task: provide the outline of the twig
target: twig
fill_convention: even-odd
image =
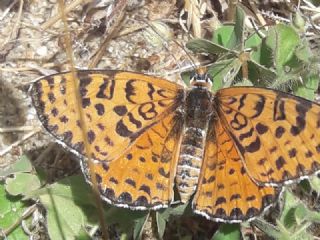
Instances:
[[[31,131],[35,129],[35,127],[33,126],[22,126],[18,127],[10,127],[0,128],[0,133],[16,132],[18,132]]]
[[[7,229],[2,231],[0,235],[0,237],[4,237],[10,234],[16,227],[20,225],[22,221],[30,216],[35,211],[37,207],[35,203],[34,205],[30,206],[22,215],[20,218]]]
[[[13,143],[9,146],[0,151],[0,157],[2,157],[9,152],[15,147],[19,145],[34,135],[41,131],[41,128],[37,128],[37,129],[25,135],[24,136],[23,138]]]
[[[61,16],[59,12],[58,14],[54,16],[50,19],[41,25],[41,29],[44,30],[45,30],[56,23],[57,21],[61,20]],[[69,13],[71,11],[79,5],[84,2],[85,3],[90,1],[86,0],[76,0],[72,2],[71,1],[70,5],[66,6],[65,10],[65,14]]]
[[[0,16],[0,21],[2,21],[10,11],[12,7],[16,4],[18,0],[14,0],[6,9],[3,13],[1,17]]]
[[[12,40],[12,39],[17,37],[19,30],[20,22],[22,14],[24,2],[24,0],[20,0],[19,11],[18,10],[18,15],[16,19],[17,19],[13,27],[11,32],[6,39],[2,43],[0,42],[1,47],[0,52],[1,55],[5,55],[13,48],[13,44],[9,42]]]
[[[119,28],[117,23],[120,23],[124,16],[125,10],[128,3],[128,1],[126,0],[120,0],[115,3],[115,7],[109,17],[108,15],[107,22],[111,23],[110,24],[107,28],[106,33],[104,34],[106,37],[103,42],[99,48],[92,56],[92,60],[89,65],[88,68],[92,68],[96,67],[96,66],[101,59],[109,42],[114,36],[116,32]]]

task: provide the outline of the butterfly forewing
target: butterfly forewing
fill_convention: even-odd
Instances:
[[[218,114],[221,120],[236,146],[238,151],[242,157],[245,167],[251,177],[258,183],[273,185],[280,185],[284,183],[290,183],[292,180],[301,178],[316,172],[320,167],[320,106],[317,104],[302,98],[274,90],[248,87],[239,87],[220,90],[217,95],[217,104]]]
[[[83,129],[80,124],[77,104],[81,106],[84,116],[84,121],[88,129],[87,136],[88,141],[91,147],[92,158],[96,160],[111,161],[122,155],[136,140],[142,134],[154,124],[172,112],[180,105],[183,94],[182,88],[178,85],[163,79],[136,73],[115,71],[100,71],[102,70],[90,71],[85,70],[81,71],[77,71],[77,78],[74,80],[79,81],[79,89],[81,97],[81,103],[76,103],[74,99],[75,90],[72,81],[72,73],[57,74],[45,77],[35,82],[31,89],[31,96],[38,115],[42,123],[47,130],[62,143],[74,152],[82,156],[87,155],[84,151],[84,143],[82,137],[82,133]]]

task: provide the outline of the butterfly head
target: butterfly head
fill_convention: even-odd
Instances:
[[[212,85],[212,80],[209,75],[207,71],[206,67],[200,67],[198,68],[197,68],[192,76],[191,75],[190,84],[191,86],[200,87],[204,87],[210,89],[211,89]]]

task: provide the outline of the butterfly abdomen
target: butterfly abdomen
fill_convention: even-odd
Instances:
[[[187,95],[185,105],[186,113],[184,130],[182,134],[182,139],[179,158],[177,167],[176,182],[177,188],[179,192],[181,201],[183,203],[187,202],[195,191],[198,183],[200,173],[200,169],[202,165],[204,152],[206,135],[208,122],[212,113],[211,105],[212,94],[205,88],[192,88]]]
[[[202,129],[190,127],[186,127],[183,136],[180,153],[177,169],[176,181],[181,200],[183,203],[187,202],[196,189],[198,181],[203,158],[204,148],[204,140],[206,135],[204,130]]]

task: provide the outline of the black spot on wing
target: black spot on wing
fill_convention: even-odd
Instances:
[[[136,128],[140,128],[142,127],[142,123],[134,117],[134,115],[130,112],[129,114],[128,112],[128,117],[130,122],[136,126]]]
[[[215,206],[217,206],[221,204],[226,203],[226,201],[225,197],[221,197],[217,198],[217,199],[215,203]]]
[[[240,134],[239,139],[241,141],[242,141],[246,138],[248,138],[252,136],[254,131],[254,128],[249,128],[251,129],[247,132]]]
[[[257,112],[252,116],[251,117],[251,118],[255,118],[261,115],[262,111],[263,111],[265,103],[265,97],[262,95],[256,95],[260,98],[259,99],[255,104],[254,110]]]
[[[50,103],[54,103],[56,100],[56,98],[52,92],[49,92],[48,94],[48,98],[50,102]]]
[[[267,132],[268,130],[268,126],[264,125],[266,124],[258,123],[255,128],[256,128],[256,131],[259,132],[257,133],[261,135]]]
[[[232,196],[231,194],[230,201],[231,201],[239,199],[241,199],[241,195],[239,194],[233,194]]]
[[[95,107],[98,115],[101,116],[105,113],[105,109],[103,104],[99,103],[94,105],[96,106]]]
[[[150,187],[146,185],[142,184],[144,185],[140,185],[142,186],[138,189],[146,193],[150,196],[151,190],[150,192]]]
[[[126,203],[130,203],[132,202],[132,198],[131,194],[127,192],[122,192],[124,193],[121,193],[118,199],[119,202]]]
[[[277,128],[275,134],[276,138],[281,138],[284,133],[285,133],[285,129],[281,126],[280,126],[278,127]]]
[[[133,179],[129,178],[125,180],[125,184],[126,183],[131,186],[135,188],[136,188],[136,183]]]
[[[89,106],[90,106],[91,102],[90,98],[82,98],[82,107],[85,108]]]
[[[123,105],[117,105],[119,106],[115,106],[113,109],[113,110],[116,114],[120,116],[124,116],[128,111],[127,107]]]
[[[132,135],[133,133],[133,132],[129,130],[125,124],[124,124],[122,120],[121,120],[117,122],[116,129],[117,134],[118,134],[123,137],[128,137]]]
[[[151,100],[155,99],[154,98],[153,95],[155,92],[155,90],[152,84],[150,83],[148,83],[148,93],[147,93]]]
[[[245,146],[245,151],[248,152],[252,153],[258,151],[260,149],[261,145],[260,138],[258,137],[256,137],[255,141],[251,142],[248,146]]]
[[[230,217],[230,218],[236,220],[243,219],[244,216],[242,210],[239,208],[234,208],[231,210]]]
[[[305,129],[306,123],[306,114],[308,111],[312,106],[312,105],[310,102],[306,101],[307,102],[297,104],[296,107],[296,111],[298,115],[297,114],[296,121],[296,125],[291,127],[290,131],[293,136],[295,136]]]
[[[69,120],[70,119],[66,116],[64,115],[60,117],[59,120],[63,123],[67,123]]]
[[[51,114],[55,117],[59,114],[59,112],[57,108],[55,107],[51,110]]]
[[[90,144],[94,142],[92,141],[94,141],[96,136],[94,132],[91,130],[89,130],[87,134],[88,141]]]
[[[244,103],[245,100],[247,96],[247,94],[243,94],[240,98],[239,101],[239,105],[237,109],[238,111],[242,110],[240,109],[243,108],[245,104]]]
[[[136,103],[136,102],[131,99],[133,98],[131,97],[136,96],[135,87],[133,85],[135,81],[136,80],[130,80],[128,81],[127,81],[125,89],[126,97],[127,100],[131,103],[137,104]]]
[[[109,99],[109,100],[113,98],[115,86],[115,81],[108,78],[104,78],[104,82],[99,86],[99,90],[97,94],[96,95],[97,98]]]
[[[87,87],[92,81],[91,77],[85,76],[79,76],[80,81],[79,86],[80,95],[81,97],[85,97],[86,96],[88,91],[87,88]]]
[[[118,180],[113,177],[112,177],[108,180],[111,182],[115,184],[118,184],[119,183]]]

